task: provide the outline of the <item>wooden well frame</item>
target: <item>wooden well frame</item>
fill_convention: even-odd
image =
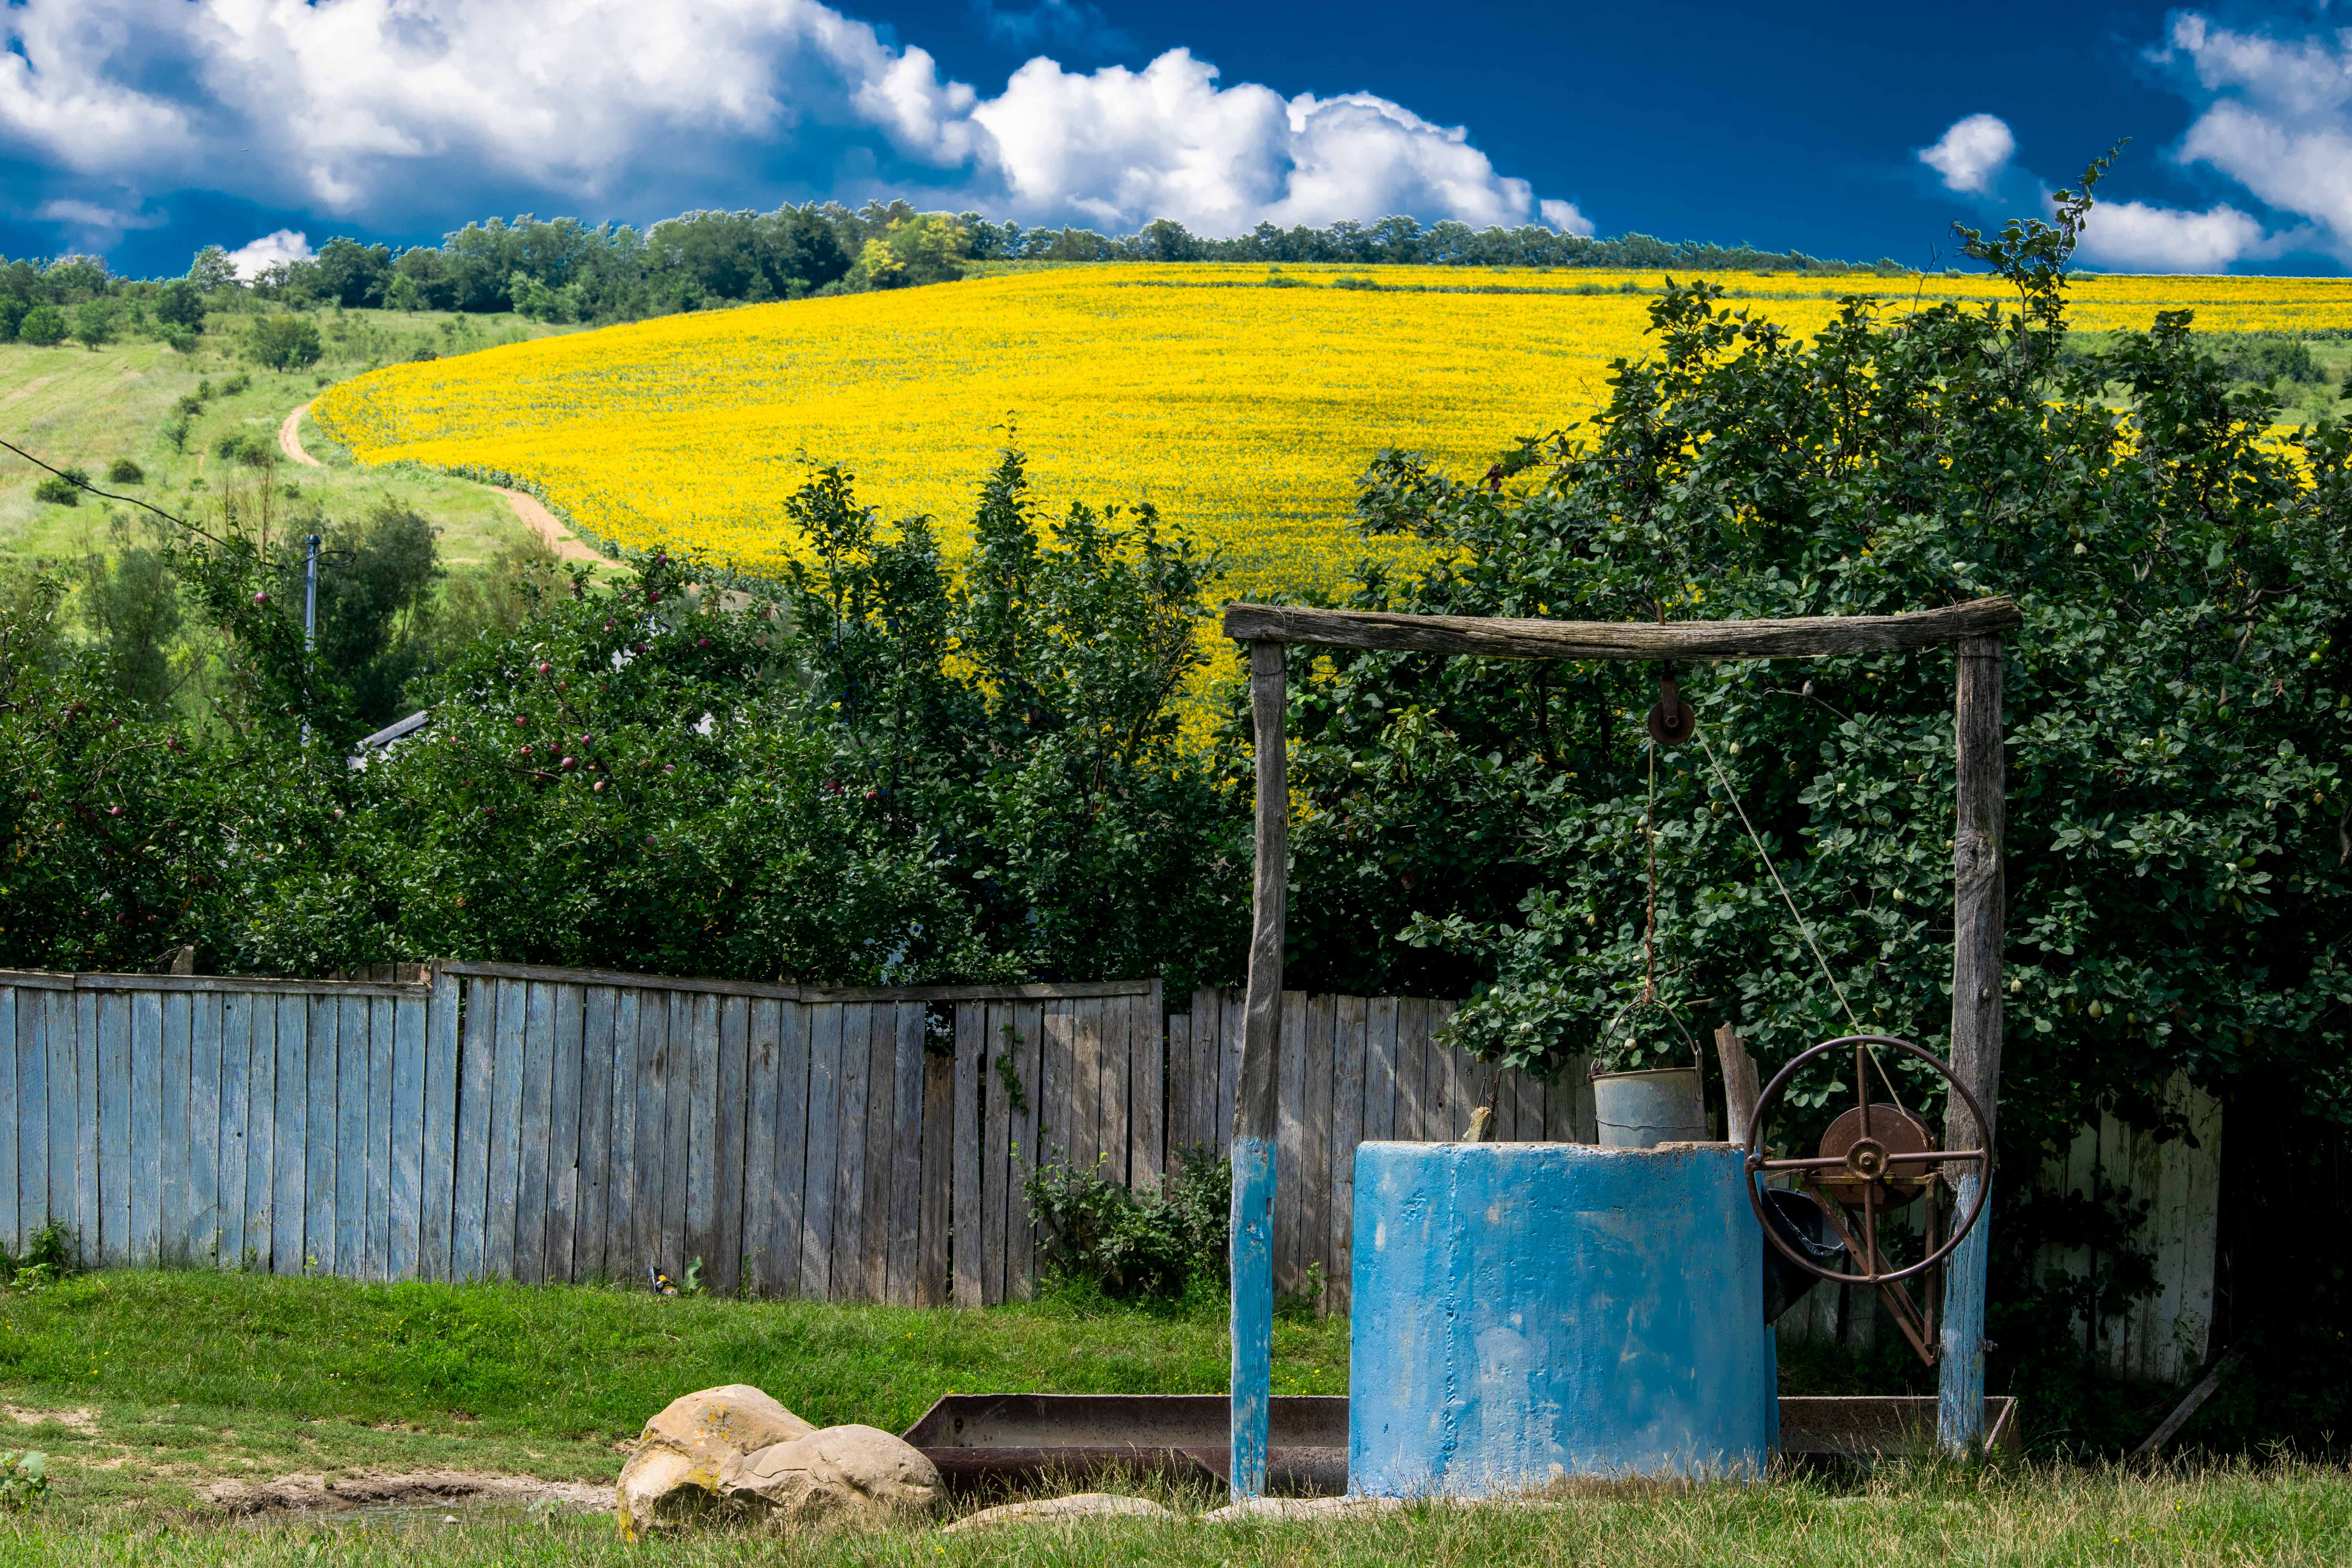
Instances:
[[[1897,616],[1643,624],[1404,615],[1232,603],[1225,610],[1223,634],[1250,646],[1251,708],[1255,741],[1255,874],[1244,1036],[1233,1131],[1231,1484],[1235,1497],[1260,1496],[1265,1490],[1271,1371],[1273,1201],[1276,1183],[1276,1079],[1288,870],[1286,648],[1292,645],[1524,659],[1685,661],[1823,657],[1956,647],[1956,805],[1951,1068],[1996,1119],[2003,1014],[2005,771],[2001,721],[2005,636],[2023,624],[2012,600],[1991,598]],[[1973,1451],[1982,1436],[1987,1225],[1979,1222],[1949,1259],[1939,1363],[1938,1442],[1951,1455]],[[1979,1128],[1958,1095],[1947,1103],[1946,1147],[1991,1146],[1992,1126]],[[1957,1178],[1963,1209],[1990,1168]]]

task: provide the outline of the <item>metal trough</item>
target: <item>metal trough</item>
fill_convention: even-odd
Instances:
[[[1932,1454],[1937,1450],[1938,1399],[1934,1395],[1916,1396],[1782,1396],[1780,1400],[1780,1447],[1783,1455],[1860,1460]],[[2015,1452],[2021,1446],[2013,1396],[1985,1396],[1983,1452]]]
[[[1047,1479],[1079,1482],[1108,1475],[1156,1472],[1228,1482],[1231,1406],[1227,1395],[950,1394],[940,1399],[902,1436],[931,1460],[951,1490]],[[1278,1495],[1341,1495],[1347,1490],[1349,1400],[1344,1396],[1276,1396],[1271,1399],[1267,1489]]]
[[[1230,1404],[1224,1394],[1159,1395],[952,1394],[940,1398],[901,1436],[930,1458],[950,1488],[960,1491],[1048,1480],[1076,1484],[1103,1478],[1151,1473],[1228,1482]],[[1783,1396],[1780,1399],[1780,1452],[1790,1457],[1864,1460],[1934,1452],[1937,1400],[1932,1396]],[[1268,1489],[1276,1495],[1338,1496],[1348,1491],[1349,1401],[1346,1396],[1276,1396],[1271,1402]],[[1984,1449],[2014,1452],[2021,1445],[2012,1395],[1986,1397]]]

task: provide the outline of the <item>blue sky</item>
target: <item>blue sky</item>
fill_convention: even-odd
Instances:
[[[1104,0],[5,0],[0,37],[0,254],[95,250],[130,272],[177,271],[202,243],[293,254],[336,233],[414,243],[492,212],[646,222],[691,207],[891,195],[1020,220],[1122,230],[1169,215],[1204,233],[1389,213],[1702,239],[1922,265],[1950,255],[1949,226],[2029,212],[2115,140],[2132,138],[2093,223],[2090,260],[2120,269],[2342,272],[2352,258],[2352,3],[2074,6],[1985,2],[1960,13],[1693,5],[1351,4],[1136,5]]]

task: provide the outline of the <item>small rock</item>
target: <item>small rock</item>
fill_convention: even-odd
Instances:
[[[997,1506],[972,1513],[945,1527],[941,1533],[960,1533],[988,1529],[999,1525],[1043,1521],[1062,1521],[1084,1518],[1121,1517],[1172,1521],[1176,1516],[1172,1511],[1148,1500],[1117,1494],[1084,1493],[1046,1500],[1036,1500]]]
[[[1237,1523],[1255,1521],[1287,1522],[1364,1517],[1398,1510],[1405,1506],[1404,1500],[1391,1497],[1347,1496],[1318,1498],[1247,1498],[1202,1516],[1206,1523]]]
[[[867,1426],[848,1425],[825,1429],[728,1460],[721,1468],[717,1490],[721,1500],[755,1499],[769,1505],[774,1522],[801,1524],[826,1521],[883,1523],[908,1513],[931,1511],[941,1497],[938,1470],[921,1452],[897,1436]]]
[[[739,1384],[698,1391],[675,1400],[648,1422],[615,1488],[615,1511],[622,1538],[634,1542],[646,1530],[661,1527],[709,1506],[719,1493],[721,1467],[745,1454],[809,1436],[816,1429],[758,1388]]]

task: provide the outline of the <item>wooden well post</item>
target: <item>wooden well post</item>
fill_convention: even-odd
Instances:
[[[1998,597],[1906,615],[1651,624],[1421,616],[1230,604],[1223,620],[1225,636],[1249,644],[1255,758],[1255,859],[1244,1030],[1233,1128],[1231,1488],[1237,1499],[1264,1494],[1270,1394],[1276,1075],[1287,875],[1286,701],[1285,648],[1293,644],[1487,658],[1680,661],[1822,657],[1958,644],[1957,795],[1952,1068],[1993,1117],[1996,1111],[2002,1022],[2004,768],[2001,745],[2002,635],[2022,624],[2013,602]],[[1983,1418],[1983,1335],[1988,1214],[1951,1257],[1942,1333],[1939,1441],[1948,1453],[1968,1453],[1980,1438]],[[1975,1129],[1956,1096],[1947,1110],[1947,1148],[1979,1132],[1989,1148],[1993,1128]],[[1961,1213],[1990,1172],[1959,1177]]]

